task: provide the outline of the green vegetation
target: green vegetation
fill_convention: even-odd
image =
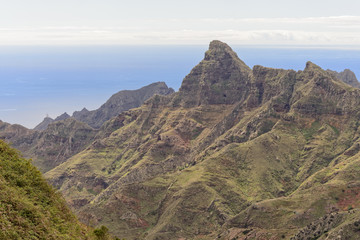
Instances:
[[[4,142],[0,140],[0,239],[9,240],[14,239],[22,239],[27,240],[34,239],[57,239],[62,240],[67,239],[71,240],[76,239],[86,239],[90,240],[103,239],[109,240],[113,239],[107,232],[107,228],[103,227],[99,229],[95,229],[93,233],[90,228],[80,223],[72,212],[68,208],[61,195],[56,192],[51,186],[49,186],[38,170],[32,165],[30,160],[22,158],[16,150],[10,147]]]
[[[10,147],[2,141],[0,141],[0,235],[0,239],[92,239],[87,233],[87,229],[77,221],[76,217],[70,212],[61,196],[50,187],[43,178],[38,170],[32,165],[30,161],[20,157],[18,152]]]

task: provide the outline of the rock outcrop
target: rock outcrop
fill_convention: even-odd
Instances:
[[[342,81],[348,84],[353,87],[360,88],[360,83],[356,77],[356,75],[351,70],[347,69],[343,70],[345,71],[339,72],[334,71],[330,70],[326,70],[335,76]]]
[[[49,117],[45,117],[42,122],[37,125],[34,129],[34,130],[41,131],[45,130],[48,126],[50,123],[54,122],[54,119],[53,119]]]

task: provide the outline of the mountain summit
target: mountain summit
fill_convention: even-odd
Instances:
[[[195,67],[191,71],[189,75],[187,75],[183,81],[179,91],[179,97],[185,106],[190,107],[197,106],[203,104],[231,104],[246,99],[249,90],[251,69],[242,61],[238,57],[236,53],[226,44],[216,40],[210,43],[209,49],[205,54],[204,59]]]

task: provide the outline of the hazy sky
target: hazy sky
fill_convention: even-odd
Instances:
[[[111,0],[0,0],[0,45],[6,45],[59,44],[63,45],[84,44],[205,44],[214,39],[219,39],[232,44],[303,45],[331,45],[360,46],[360,0],[354,0],[259,0],[164,0],[133,0],[129,1]]]

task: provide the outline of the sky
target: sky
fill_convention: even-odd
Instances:
[[[0,0],[0,45],[100,45],[117,44],[121,45],[172,44],[205,44],[214,39],[218,39],[231,44],[276,45],[303,45],[356,48],[360,47],[360,0],[271,0],[184,0],[180,1],[170,0],[133,0],[129,1],[117,0]]]

